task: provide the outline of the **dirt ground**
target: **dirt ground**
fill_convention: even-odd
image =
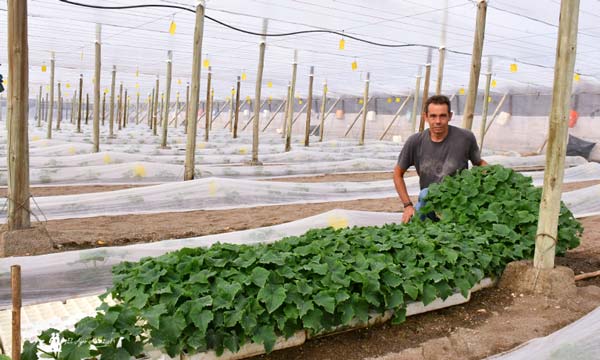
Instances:
[[[370,328],[312,340],[301,346],[276,352],[256,359],[282,360],[287,359],[386,359],[476,359],[507,350],[531,338],[546,335],[576,320],[600,304],[600,277],[577,282],[580,290],[577,295],[566,299],[552,299],[518,294],[499,288],[486,289],[474,294],[467,304],[411,317],[403,325],[395,326],[388,323]],[[50,221],[44,224],[57,247],[42,252],[54,252],[96,247],[124,245],[141,242],[152,242],[172,238],[180,238],[234,231],[278,224],[314,215],[337,208],[372,211],[398,212],[403,209],[398,198],[347,201],[312,204],[268,206],[242,209],[102,217]],[[600,216],[580,219],[585,229],[581,247],[556,260],[557,264],[570,267],[576,274],[600,270]],[[284,179],[276,180],[291,181],[366,181],[391,179],[391,173],[374,174],[350,174]],[[113,190],[124,187],[81,186],[35,188],[33,192],[39,196]],[[570,191],[600,183],[596,181],[564,185],[563,191]],[[471,338],[473,343],[460,353],[456,348],[457,339]]]

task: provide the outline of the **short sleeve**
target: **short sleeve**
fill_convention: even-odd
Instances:
[[[479,148],[474,134],[470,132],[470,142],[471,144],[469,148],[469,159],[473,165],[479,165],[481,162],[481,157]]]
[[[403,147],[399,155],[397,164],[401,169],[406,170],[412,166],[415,165],[415,161],[414,157],[416,142],[417,144],[416,137],[415,135],[409,137]]]

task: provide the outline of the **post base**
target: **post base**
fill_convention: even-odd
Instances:
[[[33,227],[32,228],[19,230],[7,231],[0,234],[0,257],[20,256],[42,254],[51,252],[55,249],[55,245],[48,233],[43,227]]]

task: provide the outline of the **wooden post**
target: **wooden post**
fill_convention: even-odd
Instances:
[[[469,85],[464,107],[463,116],[462,127],[471,130],[476,102],[481,65],[481,60],[484,40],[487,6],[487,0],[478,0],[478,7],[475,33],[472,54]]]
[[[291,150],[291,145],[292,125],[294,110],[294,98],[295,94],[296,78],[298,58],[298,51],[294,49],[294,58],[292,66],[292,77],[290,91],[290,95],[288,104],[287,125],[286,137],[285,146],[285,151],[288,152]]]
[[[86,106],[85,121],[85,125],[88,125],[89,115],[89,95],[90,94],[86,93]]]
[[[123,111],[122,126],[124,129],[127,125],[128,117],[128,102],[129,98],[128,97],[128,91],[129,90],[125,89],[123,101]]]
[[[57,119],[56,130],[60,130],[60,125],[62,118],[63,114],[63,110],[62,106],[63,106],[61,90],[61,82],[59,81],[57,85],[58,95],[57,100],[58,98],[58,106]]]
[[[44,121],[47,121],[48,119],[48,114],[47,109],[48,111],[49,97],[49,93],[46,93],[45,100],[45,106],[43,114],[44,118]]]
[[[312,65],[310,69],[309,79],[308,96],[307,100],[306,123],[304,144],[307,148],[310,142],[309,138],[310,134],[310,126],[312,109],[313,93],[314,72],[314,68]]]
[[[161,147],[166,149],[167,145],[168,126],[169,116],[169,108],[171,92],[172,76],[172,52],[173,51],[169,50],[167,56],[168,57],[167,61],[166,84],[166,91],[165,89],[166,95],[165,102],[167,105],[164,109]]]
[[[186,94],[185,111],[184,130],[184,134],[187,134],[187,121],[189,117],[189,110],[190,90],[190,86],[188,81],[186,88]]]
[[[255,89],[253,131],[252,154],[251,165],[261,165],[258,159],[259,145],[260,116],[261,104],[261,94],[265,56],[266,42],[266,36],[262,36],[259,45],[259,59],[258,63],[255,87]],[[268,27],[268,21],[265,17],[262,24],[262,34],[266,34]]]
[[[11,283],[12,305],[12,360],[20,360],[21,352],[21,309],[22,305],[21,282],[21,269],[19,265],[11,265]]]
[[[138,125],[139,123],[139,117],[140,99],[140,93],[141,92],[137,91],[136,96],[136,120],[135,124]]]
[[[192,76],[191,99],[187,121],[187,138],[186,155],[184,180],[190,180],[194,179],[195,169],[195,154],[196,144],[197,122],[200,83],[201,67],[201,55],[203,35],[204,20],[205,4],[204,0],[200,0],[197,4],[196,9],[196,17],[194,37],[193,62],[192,69]]]
[[[29,142],[28,135],[29,63],[27,1],[15,0],[7,0],[7,16],[8,30],[7,34],[8,58],[8,74],[9,74],[7,95],[8,107],[7,119],[8,123],[7,155],[8,171],[7,187],[8,215],[7,223],[9,231],[30,228],[29,183]],[[16,358],[13,349],[13,359],[19,359],[18,354]],[[20,340],[16,353],[20,352]]]
[[[548,149],[546,155],[546,164],[544,176],[544,185],[541,199],[534,257],[534,267],[538,269],[550,269],[554,267],[554,263],[558,221],[560,210],[561,198],[567,142],[569,110],[576,54],[579,8],[579,0],[562,0],[557,43],[553,93],[549,123]]]
[[[165,96],[164,92],[161,93],[161,97],[160,106],[158,112],[159,117],[157,120],[157,125],[162,127],[163,122],[164,118],[165,100]]]
[[[53,120],[54,102],[54,91],[55,69],[55,56],[54,52],[51,53],[50,68],[50,85],[49,96],[50,100],[49,101],[48,112],[47,135],[47,139],[52,139],[52,124]]]
[[[116,67],[114,64],[113,66],[111,84],[110,108],[109,121],[109,137],[114,137],[114,124],[115,104],[115,94],[116,72]]]
[[[362,114],[362,125],[360,134],[359,145],[364,145],[364,141],[366,129],[366,121],[368,109],[367,107],[368,103],[369,86],[370,78],[370,73],[368,72],[367,71],[365,83],[365,87],[363,99],[363,105],[364,103]]]
[[[423,93],[422,100],[423,98],[423,106],[421,112],[422,114],[426,112],[425,105],[426,101],[429,96],[430,78],[431,72],[431,68],[432,48],[428,48],[427,62],[425,65],[425,75]],[[419,127],[419,132],[424,131],[425,121],[425,117],[421,115]]]
[[[211,96],[211,88],[212,70],[211,66],[208,66],[207,85],[206,99],[206,103],[204,115],[205,119],[205,128],[204,141],[207,142],[209,141],[210,121],[210,116],[212,111],[211,106],[210,98]]]
[[[159,101],[159,96],[160,90],[159,77],[157,74],[156,81],[156,90],[154,93],[154,97],[155,95],[153,102],[154,106],[153,107],[152,120],[152,124],[153,136],[157,136],[158,115]]]
[[[231,133],[233,129],[233,123],[234,103],[234,99],[235,87],[232,87],[231,90],[231,95],[229,103],[229,108],[230,106],[229,113],[229,120],[225,127],[229,126],[229,129]]]
[[[491,56],[488,60],[488,67],[486,75],[486,82],[484,96],[481,122],[480,127],[480,151],[482,150],[485,133],[486,124],[489,105],[490,87],[491,83],[492,69],[492,61]]]
[[[211,111],[210,115],[209,130],[213,131],[212,130],[213,123],[215,120],[215,118],[219,115],[213,116],[214,110],[214,88],[215,87],[211,88],[210,97],[210,107]]]
[[[73,124],[75,123],[75,110],[77,99],[77,90],[75,90],[73,96],[73,98],[71,104],[71,114],[70,123]]]
[[[152,129],[153,129],[154,123],[153,125],[153,120],[152,115],[154,111],[154,101],[156,88],[155,90],[154,87],[150,96],[148,108],[148,116],[149,128]]]
[[[391,128],[396,120],[399,116],[401,112],[410,99],[411,97],[411,95],[409,95],[401,105],[398,109],[390,123],[383,133],[379,139],[379,140],[383,140],[383,139]]]
[[[322,142],[324,137],[324,133],[325,117],[326,117],[325,112],[327,101],[327,94],[328,90],[327,83],[325,80],[323,83],[323,91],[321,104],[320,119],[320,129],[319,142]]]
[[[120,82],[119,88],[119,92],[117,104],[117,120],[118,130],[122,130],[122,119],[123,99],[123,82]]]
[[[102,118],[101,116],[102,126],[106,125],[105,124],[106,108],[106,92],[103,93],[102,110]]]
[[[94,44],[95,46],[95,52],[94,93],[93,133],[93,152],[100,152],[100,96],[101,88],[100,90],[101,80],[101,24],[96,24],[96,39]]]
[[[239,76],[238,75],[237,80],[236,96],[235,107],[234,115],[233,134],[233,139],[237,138],[237,134],[239,118],[240,102],[240,97],[241,77]]]
[[[411,129],[410,134],[412,134],[416,132],[416,120],[419,107],[418,107],[420,91],[421,73],[421,66],[419,66],[417,75],[416,76],[416,81],[414,97],[413,105],[411,115]]]
[[[39,90],[38,105],[36,111],[37,109],[37,127],[41,127],[42,111],[43,91],[43,85],[40,85]],[[8,101],[8,95],[7,97],[7,103]]]
[[[83,90],[83,74],[80,74],[79,87],[78,111],[77,120],[77,132],[79,133],[83,132],[81,130],[82,107],[83,100],[82,96]]]
[[[446,42],[448,11],[448,0],[444,0],[444,11],[442,25],[441,41],[439,51],[438,67],[436,87],[436,95],[441,95],[445,59],[446,49]]]

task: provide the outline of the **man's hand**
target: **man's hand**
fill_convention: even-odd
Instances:
[[[404,208],[402,219],[403,224],[407,224],[415,213],[415,210],[413,206],[411,205],[409,206]]]

